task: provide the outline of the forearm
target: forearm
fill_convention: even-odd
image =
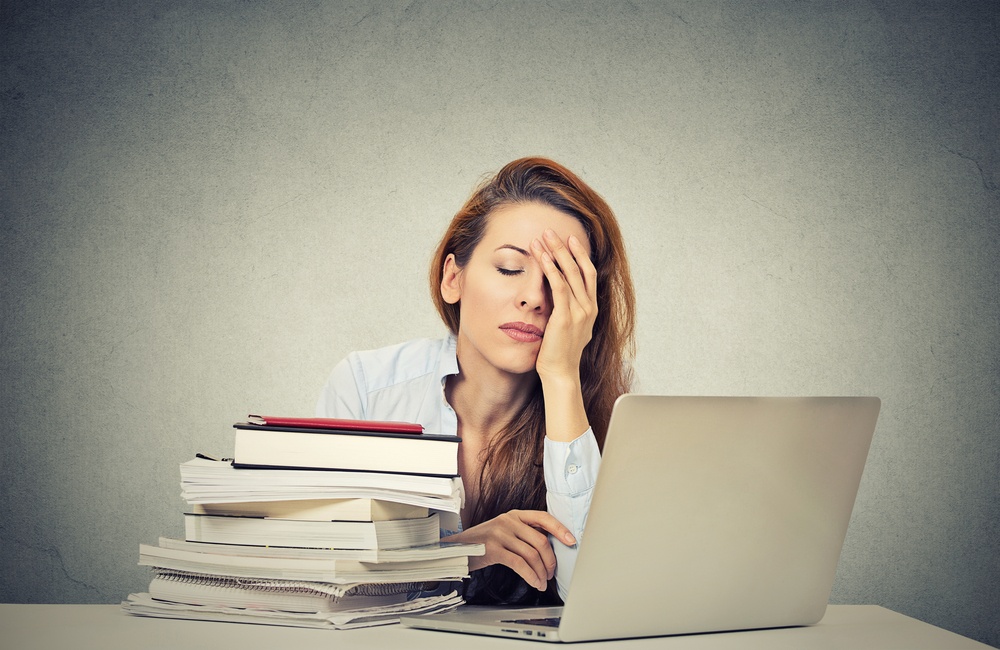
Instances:
[[[548,512],[570,529],[578,543],[574,545],[567,545],[554,538],[550,541],[557,559],[556,578],[560,596],[565,598],[571,579],[579,546],[582,542],[593,490],[600,467],[600,451],[592,431],[589,427],[584,434],[571,443],[561,443],[546,439],[544,465]]]
[[[545,407],[546,437],[556,442],[571,442],[584,433],[590,426],[584,404],[578,372],[576,376],[568,377],[542,377],[542,388]]]

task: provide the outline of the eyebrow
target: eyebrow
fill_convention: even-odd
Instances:
[[[495,251],[498,251],[502,249],[510,249],[515,251],[525,256],[530,256],[527,250],[521,248],[511,244],[505,244],[498,247]]]

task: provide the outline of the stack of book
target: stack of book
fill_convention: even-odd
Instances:
[[[440,542],[440,528],[456,529],[463,496],[457,465],[457,437],[424,434],[418,424],[320,419],[252,418],[237,425],[233,460],[218,460],[201,455],[181,465],[182,496],[188,504],[184,539],[160,538],[158,545],[140,545],[140,563],[154,572],[148,592],[131,594],[121,606],[133,615],[344,629],[397,622],[401,615],[445,611],[463,603],[454,586],[468,575],[468,558],[486,552],[480,544],[452,544]]]

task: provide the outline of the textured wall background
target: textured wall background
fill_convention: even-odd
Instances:
[[[331,366],[349,351],[443,332],[429,304],[424,272],[437,237],[480,176],[523,154],[549,155],[582,173],[615,207],[628,239],[640,301],[640,371],[644,391],[683,394],[875,394],[885,404],[832,596],[835,602],[880,604],[1000,646],[1000,453],[998,108],[1000,3],[788,2],[365,2],[345,3],[165,2],[5,2],[0,5],[0,245],[2,468],[0,600],[19,602],[116,602],[149,580],[137,563],[137,544],[182,531],[177,465],[199,451],[224,454],[231,450],[231,423],[254,410],[308,414]]]

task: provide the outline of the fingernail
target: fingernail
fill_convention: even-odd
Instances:
[[[552,239],[556,239],[557,237],[556,233],[551,229],[546,229],[543,234],[547,238]]]
[[[567,532],[564,536],[564,538],[567,544],[572,546],[576,544],[576,540],[575,538],[571,533]]]

